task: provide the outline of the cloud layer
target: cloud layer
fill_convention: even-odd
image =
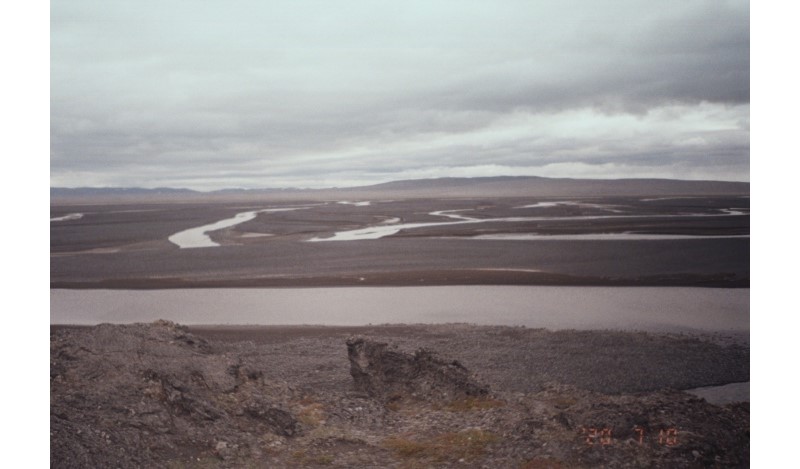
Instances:
[[[438,1],[394,3],[301,1],[115,2],[61,0],[51,3],[51,184],[55,186],[169,186],[211,189],[224,187],[343,186],[414,177],[513,174],[582,177],[662,177],[745,180],[749,177],[749,2],[680,0],[665,3],[641,1],[448,2]]]

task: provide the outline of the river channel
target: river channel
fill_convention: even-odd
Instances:
[[[137,290],[51,290],[51,324],[81,324],[150,322],[159,319],[168,319],[182,324],[289,325],[354,325],[404,323],[464,323],[536,327],[555,329],[611,329],[662,332],[721,332],[745,336],[749,330],[749,289],[670,287],[439,286],[421,287],[261,288]]]

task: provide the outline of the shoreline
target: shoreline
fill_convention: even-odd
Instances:
[[[323,276],[289,276],[228,278],[136,277],[91,281],[71,280],[55,280],[50,283],[50,289],[118,289],[141,290],[198,288],[295,288],[375,286],[376,287],[509,285],[534,286],[673,287],[739,288],[750,288],[750,280],[731,273],[703,274],[670,274],[636,277],[602,277],[580,276],[516,269],[450,269],[446,270],[419,270],[392,272],[369,272]]]
[[[471,323],[386,323],[382,324],[347,325],[301,324],[275,324],[269,325],[247,324],[194,324],[185,326],[188,331],[211,340],[222,342],[251,342],[258,345],[283,343],[298,339],[309,340],[332,337],[383,335],[411,336],[426,328],[440,330],[450,327],[455,330],[467,328],[472,329],[498,330],[503,329],[524,331],[529,330],[540,330],[548,332],[565,332],[647,334],[664,337],[681,338],[693,338],[715,344],[749,346],[749,331],[707,330],[698,330],[677,332],[615,329],[578,329],[475,324]],[[51,333],[62,330],[89,330],[101,324],[50,324]],[[118,325],[126,325],[147,324],[141,321]]]

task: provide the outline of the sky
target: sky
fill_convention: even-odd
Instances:
[[[607,178],[652,177],[746,181],[750,180],[750,10],[748,1],[671,0],[517,1],[490,2],[429,0],[420,2],[268,0],[139,1],[51,0],[50,5],[50,186],[183,187],[200,190],[240,187],[341,187],[417,178],[516,175]]]

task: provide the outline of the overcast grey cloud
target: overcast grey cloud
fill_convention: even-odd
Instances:
[[[636,0],[501,2],[438,1],[411,2],[339,1],[130,1],[54,0],[51,4],[51,186],[174,186],[205,190],[225,187],[342,186],[418,177],[503,175],[532,175],[574,177],[658,177],[749,180],[749,5],[747,1],[674,0],[667,2]]]

